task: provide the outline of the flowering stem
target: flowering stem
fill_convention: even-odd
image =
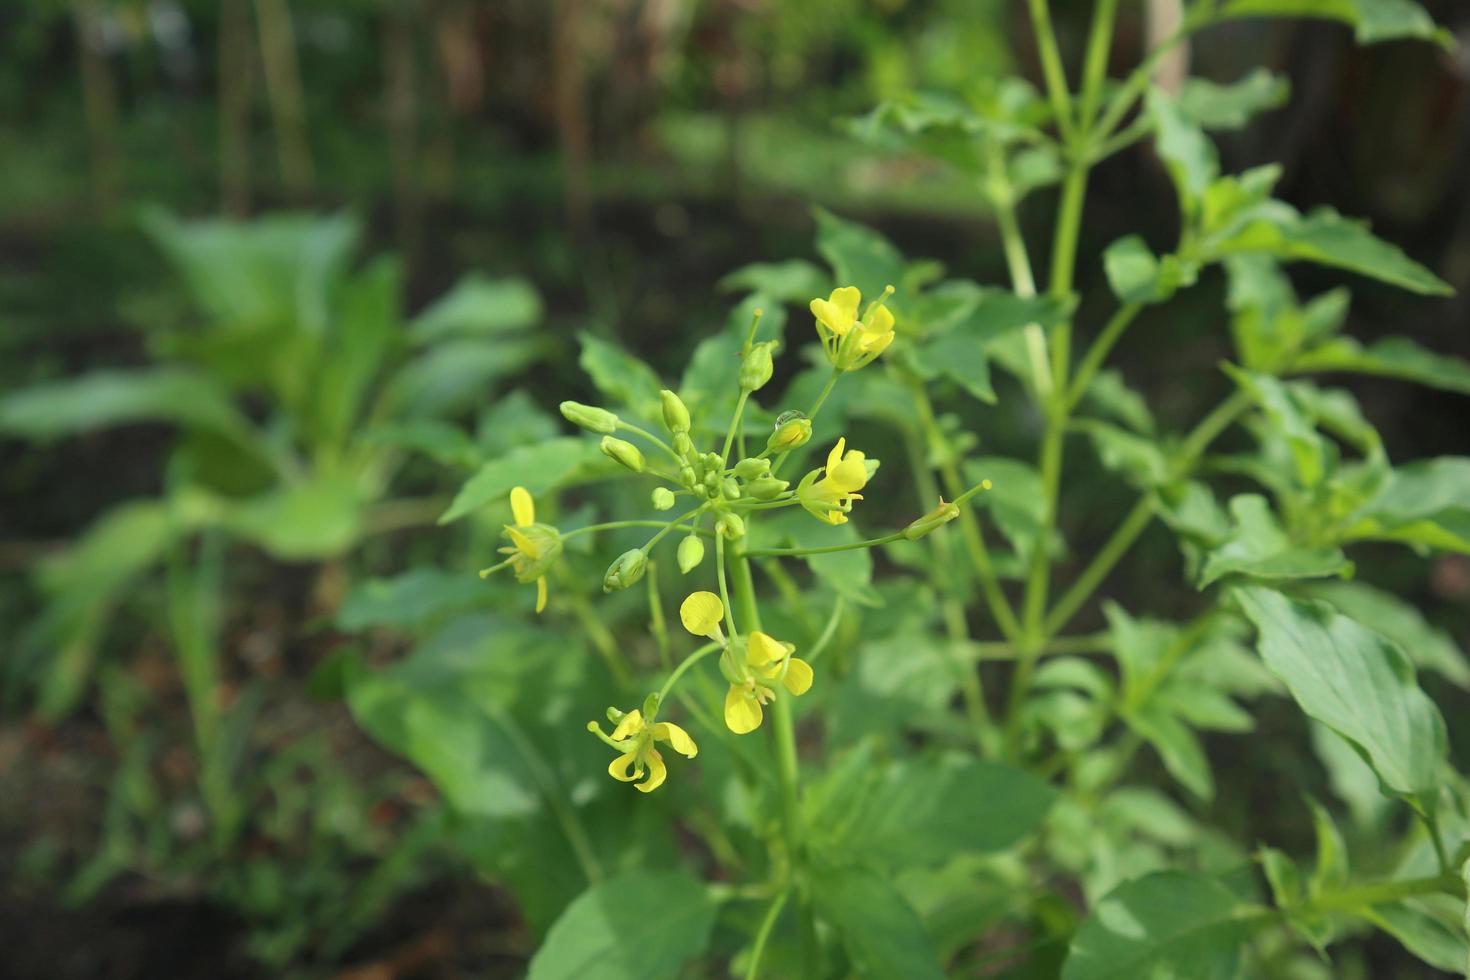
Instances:
[[[744,409],[751,393],[749,389],[742,389],[729,425],[721,454],[721,462],[722,466],[728,461],[730,450],[740,425]]]
[[[814,663],[819,656],[824,652],[835,633],[845,607],[845,603],[841,596],[837,596],[834,602],[833,608],[828,620],[821,633],[807,652],[805,659],[810,663]]]
[[[658,699],[661,704],[679,678],[690,668],[701,659],[713,651],[723,648],[720,642],[711,642],[699,648],[689,655],[669,676],[658,692]]]
[[[808,421],[813,420],[824,404],[834,387],[842,372],[838,369],[834,368],[823,388],[811,408],[806,414]],[[793,450],[785,450],[777,456],[771,467],[771,475],[775,476],[786,459]]]
[[[652,520],[621,520],[590,525],[568,531],[561,534],[563,540],[584,534],[597,532],[631,528],[659,528],[666,532],[670,530],[682,530],[705,537],[713,537],[713,532],[701,529],[696,526],[681,526],[691,514],[687,514],[671,522]]]
[[[739,637],[739,632],[736,622],[736,615],[728,587],[725,564],[725,539],[723,535],[716,534],[716,567],[718,586],[721,599],[729,621],[732,639]],[[743,608],[740,617],[744,618],[745,612]]]
[[[785,548],[753,549],[743,553],[750,558],[770,557],[801,557],[813,555],[827,554],[880,546],[904,538],[903,531],[898,531],[881,537],[835,545],[805,548]]]
[[[765,947],[790,895],[790,887],[780,891],[770,905],[764,916],[754,939],[748,967],[745,976],[747,980],[758,980],[759,968]]]
[[[1088,386],[1114,346],[1142,309],[1142,303],[1129,303],[1120,308],[1108,322],[1090,346],[1079,365],[1070,387],[1067,397],[1068,409],[1074,408],[1086,394]]]

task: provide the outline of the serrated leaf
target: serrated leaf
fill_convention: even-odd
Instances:
[[[1133,980],[1140,977],[1187,977],[1191,980],[1230,980],[1241,975],[1241,952],[1251,928],[1247,917],[1253,910],[1218,880],[1197,873],[1164,871],[1126,882],[1104,897],[1073,936],[1061,980]]]
[[[1233,593],[1259,632],[1258,650],[1269,668],[1282,680],[1305,714],[1326,724],[1355,747],[1372,766],[1386,792],[1415,800],[1422,807],[1432,807],[1439,785],[1439,771],[1447,751],[1444,724],[1438,710],[1418,686],[1410,660],[1393,643],[1320,602],[1299,602],[1265,587],[1239,587]]]
[[[1351,338],[1338,337],[1299,356],[1290,365],[1294,373],[1317,372],[1343,372],[1367,374],[1404,380],[1447,391],[1470,395],[1470,362],[1432,351],[1405,337],[1386,338],[1366,347]]]
[[[1258,68],[1233,83],[1221,84],[1200,77],[1192,77],[1185,80],[1178,99],[1179,111],[1201,127],[1212,130],[1233,130],[1243,128],[1257,114],[1283,106],[1288,99],[1290,87],[1288,81],[1264,68]]]
[[[1228,18],[1243,17],[1310,17],[1337,20],[1353,27],[1357,41],[1362,45],[1400,38],[1435,40],[1447,46],[1452,43],[1449,33],[1437,25],[1421,5],[1410,0],[1229,0],[1220,11],[1220,15]]]
[[[1203,589],[1228,575],[1239,575],[1268,580],[1286,580],[1350,574],[1353,567],[1339,548],[1331,547],[1306,547],[1295,544],[1279,526],[1266,499],[1257,494],[1234,496],[1229,505],[1234,524],[1229,537],[1208,555],[1201,573],[1199,587]]]
[[[505,500],[514,486],[525,486],[533,497],[598,471],[603,458],[595,443],[576,437],[564,437],[517,448],[499,459],[485,463],[463,486],[437,523],[445,525],[489,504]]]
[[[1125,719],[1129,727],[1155,749],[1169,774],[1182,785],[1204,801],[1213,800],[1215,789],[1211,767],[1202,746],[1194,732],[1159,703],[1151,703],[1137,710],[1129,712]]]
[[[814,873],[811,878],[813,899],[820,915],[838,930],[855,975],[873,980],[901,977],[907,980],[941,980],[943,975],[933,943],[917,914],[883,877],[869,870],[850,867]]]
[[[1107,469],[1123,476],[1132,484],[1141,488],[1153,488],[1170,481],[1171,469],[1168,459],[1158,445],[1147,438],[1133,434],[1117,426],[1096,420],[1079,420],[1074,425],[1089,436],[1100,460]]]
[[[684,964],[704,952],[718,911],[703,883],[686,872],[633,869],[594,884],[569,905],[549,930],[545,941],[531,961],[528,980],[661,980],[677,976]]]
[[[1111,244],[1104,252],[1103,258],[1105,273],[1114,295],[1124,303],[1154,304],[1166,301],[1182,286],[1190,285],[1196,280],[1197,270],[1192,264],[1182,263],[1174,256],[1168,254],[1160,260],[1139,235],[1129,235]]]
[[[1099,371],[1091,381],[1081,403],[1084,408],[1097,414],[1107,416],[1123,424],[1136,433],[1152,437],[1156,430],[1156,424],[1147,402],[1141,393],[1128,386],[1120,371],[1110,368]]]

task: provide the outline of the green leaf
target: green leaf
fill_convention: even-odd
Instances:
[[[1136,433],[1151,436],[1156,432],[1156,423],[1145,399],[1139,392],[1128,386],[1119,370],[1108,368],[1098,372],[1093,378],[1082,401],[1082,406],[1092,412],[1120,422]]]
[[[1173,180],[1186,216],[1192,215],[1208,188],[1219,176],[1218,154],[1212,142],[1169,95],[1159,88],[1151,88],[1146,98],[1145,111],[1154,123],[1156,147]]]
[[[226,391],[211,378],[178,368],[154,368],[134,370],[98,371],[77,378],[52,382],[17,391],[0,399],[0,432],[36,439],[51,439],[104,427],[143,421],[165,421],[209,431],[234,439],[251,436],[251,424],[235,407]]]
[[[571,903],[552,927],[530,965],[528,980],[661,980],[678,976],[684,964],[706,951],[717,910],[703,883],[685,872],[634,869],[596,883]]]
[[[863,538],[853,523],[834,526],[824,524],[802,510],[794,509],[755,524],[757,537],[751,543],[753,547],[783,547],[814,548],[855,542]],[[872,585],[873,559],[869,549],[853,549],[834,553],[811,555],[804,558],[812,572],[837,593],[845,598],[864,606],[874,607],[883,605],[881,596]]]
[[[1465,902],[1446,896],[1436,896],[1379,905],[1360,912],[1363,917],[1398,940],[1410,953],[1436,969],[1451,974],[1470,973],[1470,943],[1462,927]]]
[[[441,464],[465,468],[473,467],[482,459],[482,451],[460,425],[437,419],[415,419],[374,427],[363,434],[362,439],[369,444],[395,447],[421,454]]]
[[[336,615],[337,626],[342,630],[354,632],[374,627],[390,627],[405,631],[420,629],[449,615],[465,612],[484,603],[487,595],[485,584],[473,573],[455,573],[429,568],[420,568],[389,578],[373,578],[356,585],[348,595]]]
[[[1350,297],[1346,290],[1338,289],[1322,294],[1303,306],[1298,304],[1294,289],[1274,258],[1261,254],[1244,254],[1227,257],[1224,262],[1229,279],[1228,305],[1233,314],[1231,325],[1236,346],[1245,367],[1274,374],[1287,368],[1299,352],[1342,327],[1348,313]]]
[[[795,303],[804,306],[813,298],[825,298],[832,288],[830,276],[814,264],[804,260],[794,259],[778,263],[754,263],[742,267],[720,279],[719,288],[726,291],[742,291],[765,295],[780,303]]]
[[[1292,372],[1345,372],[1367,374],[1405,380],[1447,391],[1470,395],[1470,362],[1434,352],[1405,337],[1385,338],[1365,348],[1353,339],[1340,336],[1293,359],[1291,366]]]
[[[543,315],[541,297],[528,281],[518,278],[490,279],[475,272],[462,278],[446,293],[413,319],[410,329],[415,344],[429,344],[451,337],[486,337],[524,329],[535,325]]]
[[[1179,95],[1178,106],[1180,112],[1200,127],[1211,130],[1236,130],[1245,127],[1254,115],[1286,105],[1290,89],[1288,81],[1264,68],[1257,69],[1233,83],[1223,85],[1203,78],[1193,77],[1186,79]]]
[[[1305,714],[1326,724],[1355,747],[1375,771],[1385,792],[1416,800],[1420,806],[1431,807],[1439,785],[1439,770],[1447,753],[1444,723],[1438,710],[1418,686],[1410,661],[1395,644],[1320,602],[1300,602],[1263,587],[1238,587],[1233,593],[1259,631],[1258,650],[1269,668],[1282,680]]]
[[[1261,409],[1270,428],[1284,440],[1291,452],[1299,485],[1309,487],[1317,485],[1326,475],[1329,450],[1325,440],[1316,430],[1313,419],[1283,383],[1271,376],[1238,368],[1228,364],[1224,367],[1243,392],[1249,395]]]
[[[901,287],[905,276],[906,263],[902,255],[885,237],[865,226],[839,217],[821,208],[816,208],[815,213],[817,224],[817,250],[833,269],[837,286],[857,286],[866,302],[877,299],[887,285]],[[905,306],[912,297],[896,295],[887,302],[896,310]]]
[[[902,977],[906,980],[940,980],[943,975],[933,943],[913,909],[885,879],[874,872],[857,867],[815,872],[811,877],[812,896],[819,914],[839,931],[853,971],[857,976],[877,980]]]
[[[1158,445],[1150,439],[1136,435],[1112,424],[1095,420],[1078,420],[1073,426],[1089,435],[1100,460],[1108,470],[1122,475],[1139,488],[1153,488],[1170,481],[1171,469],[1168,459]]]
[[[1199,798],[1208,802],[1214,798],[1215,786],[1209,761],[1196,735],[1162,704],[1150,704],[1130,712],[1125,719],[1129,727],[1156,750],[1170,775]]]
[[[290,561],[319,559],[340,555],[354,544],[360,531],[363,503],[361,491],[350,478],[322,476],[286,485],[233,506],[225,515],[225,522],[235,532],[259,544],[276,557]]]
[[[1196,873],[1164,871],[1126,882],[1102,899],[1074,935],[1062,973],[1062,980],[1133,980],[1140,977],[1174,977],[1195,980],[1227,980],[1241,975],[1241,952],[1252,926],[1247,916],[1254,911],[1218,880]]]
[[[653,421],[661,418],[660,390],[665,387],[654,370],[646,364],[612,343],[587,333],[582,333],[579,338],[582,346],[579,363],[598,389],[612,400],[611,408],[625,406],[643,421]]]
[[[1393,469],[1379,493],[1355,514],[1346,533],[1347,539],[1389,540],[1427,548],[1470,554],[1470,457],[1442,457],[1414,462]]]
[[[1166,255],[1160,260],[1139,235],[1129,235],[1111,244],[1104,252],[1104,266],[1110,287],[1119,300],[1125,303],[1155,304],[1168,300],[1182,287],[1191,285],[1197,280],[1198,268],[1195,263],[1183,261],[1173,255]]]
[[[517,448],[501,458],[486,463],[465,483],[438,522],[445,525],[487,505],[506,499],[514,486],[524,486],[534,497],[602,470],[603,457],[594,442],[575,437],[563,437]]]
[[[1309,597],[1329,602],[1342,614],[1381,634],[1399,646],[1410,658],[1417,670],[1433,670],[1458,686],[1470,690],[1470,663],[1448,633],[1431,625],[1416,607],[1392,594],[1361,582],[1312,582],[1295,589]]]
[[[971,498],[975,506],[989,511],[996,525],[1015,549],[1022,562],[1029,562],[1041,533],[1044,503],[1040,487],[1040,475],[1029,463],[1005,457],[979,457],[965,462],[964,474],[972,485],[986,479],[992,480],[992,489]],[[1050,552],[1059,553],[1062,547],[1060,536],[1055,534],[1050,543]]]
[[[1229,0],[1220,11],[1222,17],[1309,17],[1338,20],[1354,28],[1356,38],[1360,45],[1403,38],[1435,40],[1449,47],[1453,42],[1448,32],[1438,27],[1421,5],[1411,0]]]
[[[1229,506],[1234,524],[1228,540],[1207,555],[1198,586],[1202,589],[1228,575],[1239,575],[1274,581],[1352,574],[1353,566],[1340,549],[1333,547],[1308,547],[1296,545],[1279,526],[1266,498],[1251,494],[1232,497]]]
[[[391,381],[392,398],[401,415],[410,417],[449,416],[479,405],[487,399],[487,389],[495,382],[515,375],[546,354],[546,342],[541,336],[518,336],[492,340],[451,338],[435,343],[401,368]]]

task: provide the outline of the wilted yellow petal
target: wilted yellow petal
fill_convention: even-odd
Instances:
[[[747,663],[754,667],[762,666],[785,656],[787,652],[785,645],[767,634],[759,631],[751,631],[747,641]]]
[[[694,758],[698,752],[697,746],[691,736],[679,726],[672,723],[665,722],[655,725],[654,738],[668,743],[676,751],[688,758]]]
[[[518,486],[513,488],[510,494],[510,500],[513,516],[517,526],[525,527],[535,523],[535,511],[533,499],[528,491],[524,487]]]
[[[634,786],[640,791],[646,793],[651,792],[659,787],[666,779],[667,769],[660,753],[656,750],[650,749],[648,755],[649,774],[647,780]]]
[[[709,591],[699,591],[691,594],[681,603],[680,612],[681,621],[687,631],[698,636],[714,636],[724,617],[724,607],[719,597]]]
[[[629,782],[639,777],[642,773],[641,767],[636,773],[632,771],[636,759],[634,752],[629,752],[615,758],[609,765],[608,772],[615,779],[625,782]]]
[[[611,736],[614,741],[620,741],[639,733],[644,728],[644,721],[640,711],[635,709],[622,717]]]
[[[758,701],[746,695],[742,688],[732,685],[727,692],[724,713],[727,727],[736,734],[746,734],[758,728],[762,721],[763,711]]]
[[[545,575],[536,579],[537,599],[535,609],[535,613],[541,613],[547,605],[548,597],[548,587]]]
[[[814,677],[814,673],[810,664],[800,658],[792,657],[788,662],[785,676],[783,682],[789,692],[798,696],[804,694],[811,687]]]

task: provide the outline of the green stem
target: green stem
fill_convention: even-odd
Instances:
[[[730,627],[732,639],[739,637],[739,631],[736,621],[736,615],[728,586],[725,562],[725,536],[716,534],[716,567],[718,588]],[[742,609],[741,619],[746,618]],[[747,628],[759,628],[751,627],[747,620]]]
[[[506,712],[489,705],[487,710],[521,756],[531,776],[540,786],[543,795],[559,822],[589,881],[595,882],[601,879],[604,873],[587,833],[562,791],[551,768],[537,751],[533,741],[525,735],[515,720]]]
[[[696,663],[710,653],[723,648],[723,644],[718,642],[711,642],[697,649],[682,661],[669,676],[658,692],[658,700],[660,704],[665,700],[668,694],[682,675]]]
[[[835,634],[845,605],[842,596],[837,596],[834,602],[833,608],[828,620],[820,634],[806,653],[805,658],[809,663],[813,663],[825,650]]]
[[[1118,88],[1093,131],[1103,136],[1109,136],[1145,91],[1159,62],[1179,43],[1192,34],[1209,25],[1213,19],[1210,9],[1211,2],[1196,3],[1186,15],[1177,29],[1150,52]]]
[[[730,450],[740,426],[740,421],[751,391],[747,389],[742,389],[738,398],[736,407],[730,422],[721,454],[721,464],[724,465],[728,461]]]
[[[1072,116],[1072,102],[1050,16],[1048,0],[1028,0],[1028,9],[1035,36],[1046,89],[1055,115],[1058,129],[1069,143],[1074,137],[1076,129]]]
[[[1048,635],[1060,631],[1087,600],[1114,566],[1119,561],[1150,522],[1154,514],[1155,498],[1150,494],[1139,499],[1095,556],[1092,561],[1045,618],[1042,631]]]
[[[1434,876],[1396,881],[1367,883],[1326,894],[1293,909],[1312,912],[1343,911],[1370,907],[1410,897],[1442,893],[1464,897],[1464,884],[1452,874],[1440,874]]]
[[[1052,638],[1047,641],[1040,651],[1041,656],[1054,655],[1100,654],[1111,652],[1112,646],[1110,634],[1106,632]],[[994,642],[976,641],[969,645],[979,660],[997,660],[1016,659],[1020,654],[1014,644],[1007,642]]]
[[[657,528],[665,531],[674,530],[682,530],[705,537],[714,537],[712,532],[695,527],[681,526],[687,518],[698,511],[702,507],[670,522],[651,520],[621,520],[585,526],[561,533],[562,540],[589,533],[632,528]]]
[[[834,368],[819,395],[813,404],[812,408],[806,413],[808,421],[814,420],[830,394],[842,372]],[[773,462],[771,469],[771,475],[775,477],[792,450],[786,450],[779,454]]]
[[[1089,133],[1095,118],[1103,82],[1105,78],[1118,4],[1118,0],[1097,0],[1092,19],[1084,61],[1082,91],[1080,103],[1078,125],[1081,132]]]
[[[790,889],[786,888],[781,891],[771,903],[761,922],[755,937],[746,974],[746,980],[757,980],[761,961],[770,936],[789,897]]]
[[[664,451],[677,462],[682,463],[683,459],[674,450],[670,445],[659,437],[636,425],[619,418],[617,428],[634,433],[649,441]]]
[[[785,548],[753,549],[744,553],[751,558],[779,557],[800,557],[840,552],[880,546],[904,538],[904,533],[900,531],[876,538],[842,544],[805,548]]]
[[[1142,303],[1129,303],[1119,309],[1108,322],[1090,346],[1080,363],[1070,385],[1067,403],[1069,410],[1074,408],[1086,394],[1089,385],[1115,345],[1142,309]]]
[[[624,660],[615,638],[593,611],[583,595],[573,590],[570,594],[569,605],[575,618],[592,643],[594,648],[604,660],[620,687],[625,689],[631,687],[632,675]]]

